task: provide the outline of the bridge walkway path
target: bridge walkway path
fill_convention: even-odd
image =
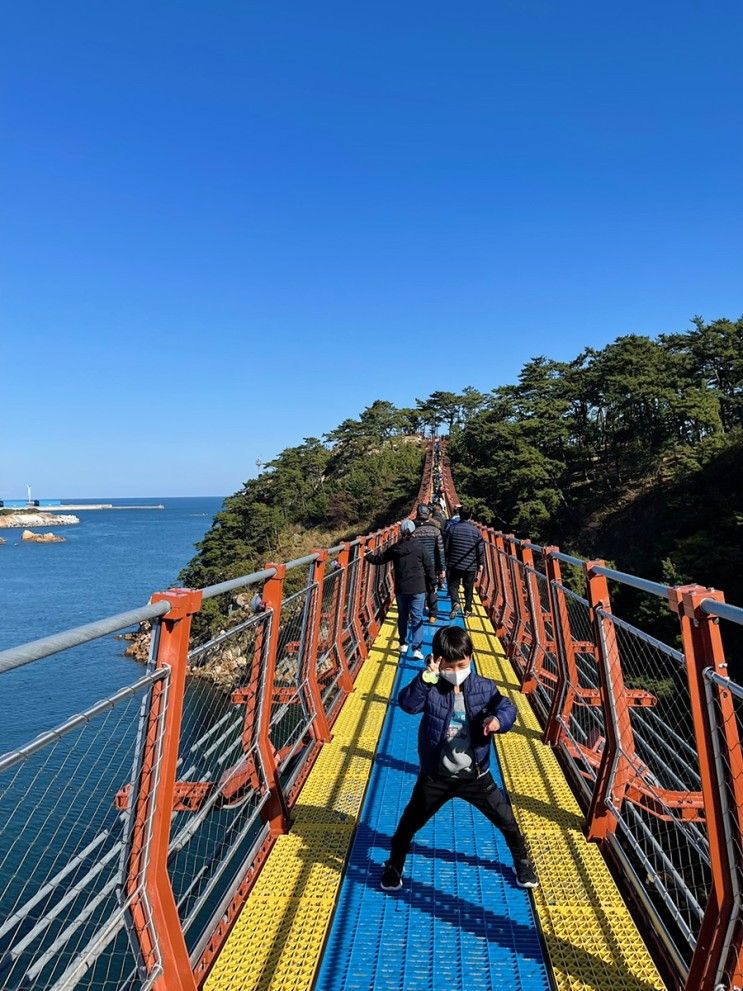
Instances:
[[[532,895],[517,887],[507,847],[498,831],[466,803],[450,801],[418,835],[406,864],[404,888],[389,894],[379,889],[379,876],[392,832],[412,789],[417,771],[417,720],[390,703],[399,687],[414,675],[421,664],[398,654],[394,609],[389,614],[334,726],[332,741],[324,746],[295,804],[291,831],[278,839],[227,942],[206,981],[206,991],[426,991],[510,988],[532,991],[662,991],[664,986],[598,849],[582,838],[580,810],[550,749],[541,744],[538,724],[480,604],[469,622],[478,670],[497,681],[519,707],[519,722],[513,731],[497,738],[497,759],[490,762],[497,782],[506,786],[540,875],[541,887]],[[437,628],[427,623],[425,652]],[[442,616],[450,603],[442,597]]]

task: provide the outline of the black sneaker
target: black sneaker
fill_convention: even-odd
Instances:
[[[460,606],[457,605],[453,606],[449,614],[449,619],[451,620],[455,619],[459,611],[459,607]]]
[[[465,609],[464,616],[466,618],[471,618],[473,614],[472,610]]]
[[[539,887],[539,881],[534,868],[532,861],[528,859],[522,859],[515,862],[516,881],[518,886],[522,888],[533,889]]]
[[[391,863],[386,862],[383,867],[380,882],[381,888],[386,891],[390,891],[399,890],[403,885],[401,874]]]

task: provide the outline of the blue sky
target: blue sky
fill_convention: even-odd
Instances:
[[[489,388],[514,379],[522,362],[539,353],[564,359],[625,333],[683,330],[692,314],[737,317],[743,310],[743,110],[743,6],[737,2],[608,4],[483,0],[462,4],[431,2],[88,2],[40,0],[5,6],[0,55],[1,168],[0,307],[3,419],[0,435],[0,496],[21,496],[28,480],[39,496],[228,494],[279,448],[324,432],[381,396],[404,406],[436,389]]]

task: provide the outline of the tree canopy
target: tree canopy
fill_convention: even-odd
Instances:
[[[191,585],[204,585],[260,568],[267,559],[301,555],[314,547],[394,521],[408,510],[418,488],[423,459],[420,431],[447,432],[456,485],[481,520],[535,540],[556,543],[583,555],[611,558],[623,569],[666,580],[694,580],[724,588],[732,601],[743,601],[743,319],[706,322],[697,316],[687,331],[652,338],[628,333],[600,349],[587,348],[569,362],[538,355],[525,363],[515,383],[495,387],[487,394],[469,385],[460,392],[437,390],[406,408],[379,398],[356,417],[346,419],[321,439],[312,437],[279,453],[261,473],[228,498],[180,579]]]

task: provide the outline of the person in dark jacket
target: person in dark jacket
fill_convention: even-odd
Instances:
[[[415,523],[416,529],[412,539],[418,540],[423,544],[427,558],[434,569],[435,575],[433,582],[427,579],[426,598],[430,623],[436,623],[437,619],[438,602],[437,589],[438,583],[436,578],[445,572],[446,565],[443,541],[439,530],[432,521],[430,508],[425,504],[420,504],[417,508]]]
[[[384,551],[376,553],[368,552],[364,558],[373,565],[382,565],[391,561],[393,565],[396,599],[398,610],[398,626],[401,654],[408,651],[408,626],[410,626],[412,653],[413,658],[422,660],[423,620],[423,610],[428,582],[436,582],[433,564],[427,556],[423,542],[414,540],[415,525],[412,520],[406,518],[401,525],[401,539]]]
[[[459,522],[460,518],[459,514],[461,510],[462,506],[457,506],[450,517],[446,521],[444,525],[443,532],[444,539],[449,531],[455,524]]]
[[[465,604],[465,616],[470,617],[472,613],[474,584],[484,564],[484,543],[481,533],[471,521],[471,509],[459,507],[459,522],[449,527],[444,538],[445,550],[448,566],[448,582],[451,601],[450,619],[454,619],[459,611],[459,588],[461,582],[464,586]]]
[[[431,518],[432,523],[439,528],[443,535],[447,520],[443,510],[439,503],[434,502],[432,505]]]
[[[403,710],[412,714],[422,713],[418,734],[418,751],[421,769],[411,796],[391,841],[390,856],[383,868],[380,886],[387,891],[402,888],[402,871],[413,837],[446,802],[456,797],[471,803],[501,830],[514,860],[517,885],[534,889],[539,883],[508,798],[497,786],[488,768],[492,734],[507,732],[516,720],[515,704],[500,694],[493,680],[478,675],[471,670],[473,646],[468,633],[460,627],[445,627],[436,632],[433,643],[433,654],[424,670],[399,692],[397,702]]]

